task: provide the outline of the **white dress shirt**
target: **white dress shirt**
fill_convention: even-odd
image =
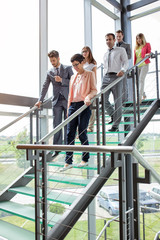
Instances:
[[[89,64],[87,61],[83,66],[84,69],[87,70],[92,71],[95,66],[96,68],[96,65],[92,63]]]
[[[117,47],[115,45],[111,51],[110,56],[109,63],[108,65],[109,49],[105,54],[103,59],[104,61],[104,71],[105,75],[107,73],[113,72],[118,73],[120,71],[126,72],[126,69],[127,71],[129,65],[128,62],[128,57],[125,49],[121,47]]]

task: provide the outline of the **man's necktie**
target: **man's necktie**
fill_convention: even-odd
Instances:
[[[59,68],[56,68],[56,75],[59,76]]]
[[[111,49],[109,49],[108,58],[108,69],[110,65],[110,58],[111,52],[113,48]]]

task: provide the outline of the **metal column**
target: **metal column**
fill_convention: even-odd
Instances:
[[[46,74],[48,67],[48,55],[47,57],[48,51],[48,0],[39,0],[39,94],[41,91],[43,83],[45,80]],[[48,112],[47,110],[43,110],[43,115],[45,116],[47,116],[40,120],[40,139],[45,135],[47,134],[48,130],[48,120],[47,118]]]
[[[84,0],[84,44],[88,46],[92,49],[92,11],[91,0]],[[95,203],[95,198],[91,203],[88,208],[88,240],[95,240],[96,238],[96,226]]]
[[[84,44],[88,46],[92,49],[92,11],[91,0],[84,0]]]

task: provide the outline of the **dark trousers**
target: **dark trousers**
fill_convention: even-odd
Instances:
[[[62,124],[63,119],[65,120],[67,116],[67,101],[64,97],[60,95],[58,100],[56,104],[55,106],[54,104],[52,111],[53,109],[53,128],[54,128],[60,124],[61,122]],[[60,144],[61,145],[63,141],[62,133],[62,129],[56,133],[53,138],[53,144],[58,145],[56,144]],[[67,127],[65,125],[64,130],[64,144],[66,144]]]
[[[89,145],[87,133],[87,129],[91,113],[90,107],[88,107],[75,118],[70,122],[68,123],[67,128],[67,145],[74,145],[75,143],[75,139],[77,128],[78,127],[79,138],[81,143],[81,145]],[[75,112],[82,106],[84,105],[84,102],[83,101],[79,102],[72,102],[69,108],[68,116],[72,115]],[[65,162],[69,164],[72,164],[73,160],[72,161],[73,156],[73,152],[66,152],[66,155]],[[88,162],[89,157],[89,153],[83,152],[82,155],[82,160],[86,162]]]
[[[120,123],[122,115],[122,81],[121,81],[107,91],[104,95],[105,99],[105,108],[109,116],[113,116],[113,127],[118,127]],[[116,74],[114,75],[106,74],[103,79],[103,81],[101,89],[103,89],[116,80],[117,78]],[[110,93],[114,94],[113,95],[114,101],[114,108],[112,105],[109,100]]]

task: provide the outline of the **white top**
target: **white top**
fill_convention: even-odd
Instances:
[[[129,66],[128,61],[128,57],[125,49],[121,47],[118,47],[114,46],[110,53],[110,57],[109,64],[108,64],[109,48],[108,50],[105,54],[103,59],[104,61],[104,72],[105,74],[111,72],[119,73],[117,72],[121,71],[125,71],[124,72],[128,69]]]
[[[84,69],[87,70],[92,71],[95,66],[96,68],[96,65],[92,63],[89,64],[87,61],[83,66]]]

